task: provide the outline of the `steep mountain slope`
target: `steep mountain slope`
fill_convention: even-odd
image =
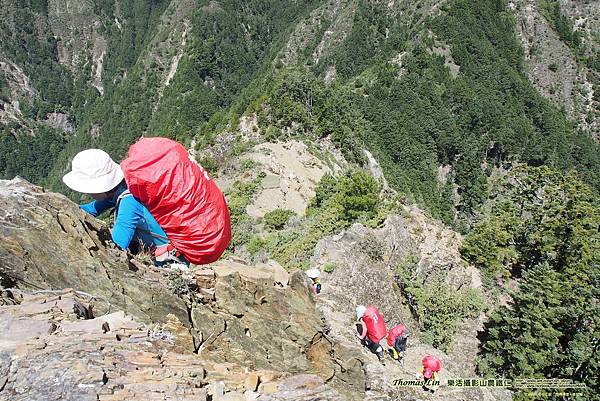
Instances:
[[[144,1],[0,0],[0,179],[19,175],[73,197],[60,181],[76,151],[93,146],[105,149],[118,161],[131,143],[144,134],[168,136],[185,143],[225,190],[232,216],[233,238],[222,265],[186,274],[159,272],[110,248],[107,229],[95,219],[84,218],[74,205],[15,180],[0,192],[2,286],[72,287],[100,296],[144,322],[157,321],[169,312],[190,328],[191,346],[219,365],[217,373],[274,367],[292,373],[316,373],[322,378],[306,383],[335,398],[422,398],[421,390],[394,389],[391,380],[413,374],[422,352],[440,355],[449,377],[481,374],[569,379],[589,386],[581,396],[591,399],[596,395],[598,322],[597,251],[600,150],[597,141],[599,66],[596,2],[540,0],[429,0],[411,1],[351,0],[222,0]],[[414,333],[405,366],[384,369],[352,338],[352,308],[357,303],[378,303],[390,322],[405,321]],[[283,272],[319,266],[325,273],[317,312],[303,274]],[[444,389],[432,398],[505,399],[510,393]],[[261,325],[261,316],[282,341],[274,342]],[[519,392],[519,400],[535,399],[536,393]],[[466,241],[438,220],[468,235]],[[260,293],[266,289],[272,302],[262,303]],[[296,391],[307,382],[290,378]],[[226,388],[240,390],[240,381],[232,380]],[[467,266],[461,255],[478,267]]]
[[[154,395],[164,392],[180,397],[212,396],[215,401],[225,389],[231,398],[249,390],[254,399],[304,399],[311,396],[327,399],[411,399],[422,390],[393,386],[394,379],[411,377],[424,353],[434,353],[444,359],[445,376],[473,374],[466,364],[465,351],[476,352],[475,333],[479,325],[474,321],[458,321],[471,339],[447,355],[420,341],[421,322],[413,320],[401,293],[394,286],[393,267],[414,253],[419,261],[418,275],[429,277],[443,271],[452,287],[477,286],[476,274],[460,264],[456,236],[444,247],[430,248],[436,237],[454,235],[415,210],[406,209],[407,217],[390,217],[383,228],[375,231],[357,224],[341,236],[325,238],[320,244],[314,264],[335,263],[338,267],[323,278],[324,293],[315,300],[304,272],[287,272],[274,262],[249,266],[226,259],[206,268],[195,267],[185,272],[148,267],[143,260],[115,250],[106,241],[106,225],[82,213],[62,195],[47,193],[21,180],[1,181],[2,199],[0,273],[2,289],[0,313],[4,331],[0,330],[0,357],[11,362],[0,373],[0,399],[33,399],[43,392],[69,399],[139,399],[141,392]],[[412,337],[405,365],[382,367],[351,335],[354,305],[359,302],[374,302],[380,305],[390,324],[401,319],[410,326]],[[457,397],[507,399],[506,391],[440,389],[434,399]],[[381,258],[361,246],[373,238],[384,243]],[[33,380],[31,360],[46,373]],[[135,317],[128,317],[118,309],[123,309]],[[84,353],[85,361],[74,361]]]
[[[504,3],[498,0],[487,0],[472,7],[460,0],[448,1],[390,2],[359,0],[285,2],[191,1],[73,3],[69,1],[32,2],[22,9],[5,0],[2,55],[4,74],[4,149],[19,149],[14,158],[8,151],[0,157],[0,169],[8,179],[17,173],[64,191],[59,179],[73,154],[84,147],[99,146],[120,159],[131,142],[142,135],[164,135],[205,147],[225,126],[235,129],[241,116],[263,109],[257,124],[264,136],[272,140],[281,129],[286,135],[328,137],[353,161],[365,161],[359,148],[366,145],[381,163],[392,186],[416,200],[445,221],[457,223],[472,214],[485,198],[487,166],[517,159],[534,165],[547,164],[563,170],[577,168],[596,186],[598,149],[589,137],[595,135],[597,70],[593,6],[588,16],[580,18],[588,8],[567,4],[556,11],[553,2]],[[535,35],[524,20],[531,17],[548,35]],[[555,106],[545,101],[527,80],[526,75],[543,94],[558,102]],[[576,36],[566,23],[577,17]],[[564,61],[554,63],[549,55],[562,54]],[[582,43],[576,48],[568,44],[574,36]],[[296,80],[293,70],[309,81]],[[525,44],[522,50],[515,31]],[[577,125],[587,131],[579,134]],[[40,158],[43,149],[51,151]],[[310,87],[311,95],[302,92]]]
[[[574,2],[542,1],[513,1],[509,5],[517,17],[517,31],[524,48],[527,74],[530,80],[543,95],[551,99],[560,107],[564,107],[570,118],[577,123],[579,127],[592,135],[597,136],[599,107],[598,102],[598,93],[599,71],[594,61],[598,56],[600,45],[600,39],[597,34],[600,17],[600,10],[594,2],[578,4]]]

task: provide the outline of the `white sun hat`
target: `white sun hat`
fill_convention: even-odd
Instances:
[[[364,314],[366,310],[366,307],[362,305],[360,305],[356,307],[356,311],[357,319],[360,319]]]
[[[318,269],[314,268],[306,271],[307,276],[312,279],[315,279],[319,277],[320,276],[320,272]]]
[[[124,178],[124,176],[120,166],[112,160],[110,156],[102,150],[98,149],[88,149],[78,153],[73,159],[72,164],[72,171],[63,176],[62,180],[68,187],[78,192],[92,194],[108,192],[117,186]]]

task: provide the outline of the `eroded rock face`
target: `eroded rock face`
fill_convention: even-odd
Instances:
[[[187,340],[187,335],[176,329],[183,326],[173,316],[167,324],[149,328],[121,311],[93,318],[94,301],[71,290],[33,295],[14,290],[6,290],[0,296],[4,304],[0,309],[0,401],[41,400],[89,401],[168,400],[191,401],[218,400],[309,400],[316,399],[339,400],[340,395],[316,375],[291,375],[270,370],[251,371],[246,367],[230,363],[218,364],[180,348]]]
[[[556,103],[558,107],[564,107],[569,117],[578,124],[580,128],[595,136],[600,122],[600,116],[598,112],[598,103],[594,97],[593,76],[594,72],[582,65],[578,65],[577,56],[574,51],[563,41],[544,16],[543,3],[537,0],[510,0],[509,7],[516,16],[517,35],[523,44],[525,59],[525,67],[530,81],[540,92],[543,96],[550,99]],[[571,17],[575,25],[575,29],[583,33],[583,39],[584,47],[593,44],[591,31],[597,30],[599,9],[597,2],[578,2],[567,0],[561,1],[561,12]]]
[[[46,115],[45,124],[50,127],[61,131],[68,134],[72,134],[75,132],[75,128],[73,127],[72,123],[67,115],[63,113],[54,112]]]
[[[299,270],[286,278],[287,273],[272,266],[250,267],[228,261],[216,263],[212,270],[201,270],[194,272],[199,294],[211,294],[207,297],[202,295],[200,302],[192,307],[191,318],[200,346],[198,351],[201,356],[220,363],[233,363],[253,369],[271,369],[293,373],[315,373],[349,399],[362,399],[365,382],[362,361],[346,348],[328,338],[327,327],[320,313],[316,310],[313,295],[305,274]]]
[[[201,360],[191,353],[183,354],[175,350],[176,337],[158,327],[152,330],[120,311],[90,319],[93,303],[71,291],[59,291],[52,294],[24,295],[20,304],[0,307],[0,400],[71,400],[75,401],[98,400],[162,400],[166,398],[182,400],[205,400],[207,395],[205,371]]]
[[[302,271],[290,274],[275,263],[249,266],[225,260],[211,266],[181,271],[150,267],[113,247],[108,229],[102,222],[85,214],[64,196],[47,192],[20,179],[0,182],[0,390],[0,400],[51,399],[79,400],[188,399],[203,400],[207,393],[214,399],[286,399],[295,400],[330,399],[363,400],[365,385],[363,363],[348,348],[330,339],[322,314],[317,310],[308,279]],[[20,298],[21,291],[37,291],[37,296]]]
[[[9,181],[0,180],[0,281],[4,287],[14,287],[28,289],[56,289],[73,288],[107,300],[97,308],[107,308],[109,303],[114,310],[121,309],[148,323],[161,321],[170,313],[183,322],[188,322],[186,302],[169,290],[162,274],[152,269],[147,269],[131,260],[125,252],[117,250],[111,242],[109,229],[98,220],[87,215],[63,195],[47,192],[23,180],[17,178]]]
[[[265,143],[255,146],[249,157],[262,165],[266,175],[262,181],[260,190],[253,202],[246,208],[249,215],[256,217],[261,217],[271,211],[279,208],[292,210],[299,215],[304,215],[309,200],[314,197],[314,189],[324,174],[341,171],[340,160],[328,165],[310,152],[306,144],[293,140],[281,143]]]

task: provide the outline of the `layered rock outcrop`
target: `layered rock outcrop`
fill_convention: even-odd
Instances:
[[[3,323],[0,335],[0,400],[125,400],[132,399],[163,400],[167,394],[181,400],[205,400],[207,393],[204,370],[200,360],[192,354],[180,354],[174,351],[174,336],[157,328],[150,330],[121,311],[90,319],[93,303],[71,291],[57,292],[53,294],[25,295],[19,304],[0,307],[0,319]],[[14,290],[7,293],[15,294]]]
[[[191,318],[199,354],[213,361],[224,363],[233,363],[253,369],[270,369],[292,373],[314,372],[348,399],[361,399],[365,384],[363,361],[352,350],[337,343],[328,336],[328,327],[321,314],[316,310],[312,291],[307,284],[306,275],[299,271],[289,276],[282,268],[265,265],[250,267],[231,262],[220,262],[210,270],[199,270],[193,273],[199,294],[215,294],[207,296],[202,295],[200,303],[191,308]]]
[[[274,263],[251,267],[230,261],[220,261],[212,266],[181,271],[147,266],[143,260],[111,247],[109,230],[104,223],[85,214],[64,196],[47,192],[20,179],[0,182],[0,306],[0,366],[0,399],[130,400],[141,399],[261,399],[265,400],[286,399],[362,399],[365,385],[363,361],[347,348],[332,340],[322,315],[317,311],[311,289],[303,272],[289,273]]]
[[[109,228],[100,221],[87,215],[65,196],[46,192],[19,178],[9,181],[0,181],[0,281],[4,287],[17,287],[25,289],[53,289],[74,288],[107,301],[97,308],[121,309],[148,323],[160,321],[168,314],[173,314],[183,322],[189,321],[186,302],[169,290],[161,273],[144,267],[124,252],[117,250],[111,242]]]
[[[94,302],[72,290],[39,293],[32,295],[15,290],[5,290],[0,297],[5,306],[0,306],[0,382],[0,401],[58,400],[75,401],[176,400],[180,401],[231,400],[270,400],[281,399],[304,400],[317,398],[333,400],[340,399],[338,393],[314,375],[291,375],[271,370],[253,371],[235,364],[218,364],[181,349],[177,344],[186,339],[176,329],[180,323],[172,316],[169,324],[147,327],[121,311],[91,318]]]

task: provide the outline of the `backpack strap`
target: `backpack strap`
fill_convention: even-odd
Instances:
[[[393,346],[397,351],[401,352],[405,352],[407,348],[407,342],[408,336],[404,334],[402,335],[397,337],[394,342]]]
[[[115,212],[114,219],[116,223],[116,221],[119,207],[122,200],[124,198],[128,196],[133,196],[127,188],[126,190],[121,193],[118,197],[116,201],[115,208]]]
[[[133,196],[129,190],[128,189],[124,191],[118,196],[118,197],[116,201],[114,219],[116,223],[116,221],[118,213],[118,210],[121,202],[124,198],[129,196]],[[168,238],[166,237],[141,228],[136,228],[140,231],[148,234],[155,238],[162,239],[170,242]]]

